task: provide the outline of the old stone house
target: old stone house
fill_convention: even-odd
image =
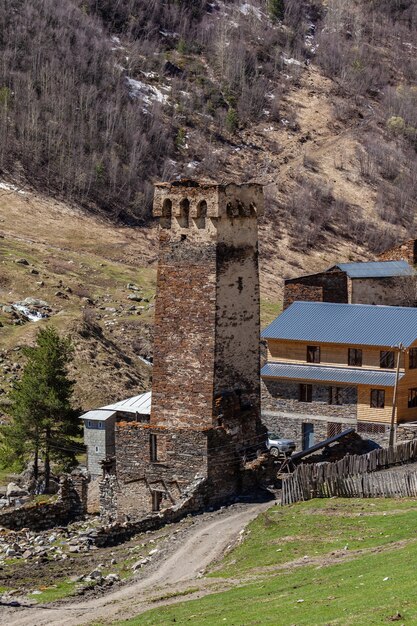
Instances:
[[[87,468],[92,478],[102,476],[103,472],[102,463],[105,459],[114,457],[115,453],[115,425],[117,420],[136,421],[149,421],[151,405],[151,393],[147,392],[100,408],[95,410],[89,411],[81,416],[84,428],[84,443],[87,449]]]
[[[325,271],[310,275],[285,280],[284,293],[284,309],[296,301],[316,301],[358,304],[375,304],[395,306],[416,306],[417,276],[413,268],[404,260],[388,261],[347,263],[340,263],[331,267]]]
[[[398,354],[400,343],[405,348],[400,351],[400,363],[395,420],[396,424],[405,424],[417,421],[417,308],[310,302],[296,302],[287,309],[261,333],[267,342],[268,350],[267,362],[262,369],[262,416],[270,430],[278,431],[280,435],[295,439],[299,447],[305,448],[352,426],[365,437],[381,442],[386,440],[391,420]]]
[[[398,260],[402,260],[406,261],[409,265],[414,266],[417,264],[417,239],[411,239],[404,242],[385,251],[378,256],[381,261]]]
[[[263,191],[261,185],[249,184],[240,185],[200,184],[192,180],[155,185],[154,215],[159,218],[159,258],[157,280],[152,405],[149,422],[117,420],[115,428],[115,466],[103,484],[102,495],[103,506],[113,506],[112,516],[117,519],[134,518],[149,512],[175,506],[193,485],[203,484],[205,502],[220,501],[239,491],[243,467],[248,453],[265,442],[265,433],[260,420],[259,323],[259,293],[257,219],[263,212]]]

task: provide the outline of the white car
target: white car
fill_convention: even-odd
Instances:
[[[268,433],[267,446],[268,449],[273,456],[278,457],[283,456],[287,457],[291,455],[296,448],[296,444],[293,440],[281,438],[277,435],[272,433]]]

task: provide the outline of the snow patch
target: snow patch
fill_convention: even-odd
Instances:
[[[147,365],[152,367],[153,365],[153,363],[145,358],[139,355],[138,354],[138,358]]]
[[[20,194],[25,195],[26,192],[23,191],[18,187],[14,185],[2,182],[0,182],[0,189],[7,191],[9,191],[16,192]]]
[[[282,57],[282,59],[285,65],[290,65],[301,66],[302,64],[301,62],[293,58],[286,57],[284,54]]]
[[[141,98],[146,105],[151,105],[154,101],[164,104],[168,102],[168,96],[156,87],[128,77],[126,77],[130,91],[130,94],[135,98]],[[163,89],[169,90],[172,88],[166,87]]]
[[[255,7],[249,3],[245,3],[241,5],[240,4],[239,10],[243,15],[247,15],[251,14],[261,21],[262,19],[262,13],[260,9],[256,7]]]

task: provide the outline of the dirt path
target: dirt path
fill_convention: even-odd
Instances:
[[[185,590],[193,589],[193,593],[186,598],[197,597],[206,593],[212,586],[220,584],[214,579],[204,579],[202,574],[209,564],[219,558],[230,544],[234,542],[243,528],[261,512],[272,505],[268,503],[247,505],[243,510],[227,510],[192,529],[174,549],[164,561],[160,562],[155,570],[145,577],[104,596],[85,601],[81,600],[52,607],[33,606],[26,608],[0,610],[0,623],[10,626],[77,626],[99,621],[109,623],[134,616],[151,607],[183,600]]]

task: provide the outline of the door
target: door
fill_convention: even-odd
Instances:
[[[302,426],[302,446],[303,450],[305,450],[313,446],[314,444],[314,425],[310,423],[303,423]]]

